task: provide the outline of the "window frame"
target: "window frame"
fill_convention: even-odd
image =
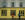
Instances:
[[[23,12],[24,13],[23,11],[25,10],[20,10],[18,10],[20,11],[20,16],[24,16]],[[21,11],[22,11],[22,15],[21,12]]]
[[[1,10],[1,12],[2,12],[1,14],[1,16],[7,16],[7,10]],[[4,13],[3,15],[2,13]],[[3,11],[3,12],[2,11]]]
[[[14,17],[15,15],[16,17],[16,10],[10,10],[11,12],[10,13],[12,17],[12,11],[15,11]]]

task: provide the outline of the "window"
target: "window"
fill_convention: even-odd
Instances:
[[[6,6],[6,0],[2,0],[4,1],[2,4],[4,9]]]
[[[22,2],[20,2],[20,7],[22,7]]]
[[[20,12],[19,11],[20,15],[20,16],[24,16],[24,10],[19,10]]]
[[[12,7],[14,7],[14,2],[12,2]]]
[[[17,16],[16,15],[16,10],[11,10],[11,15]]]
[[[7,10],[2,10],[1,15],[2,16],[7,16]]]

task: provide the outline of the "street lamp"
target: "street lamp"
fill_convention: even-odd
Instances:
[[[19,11],[19,15],[18,13],[19,19],[20,20],[20,9]]]

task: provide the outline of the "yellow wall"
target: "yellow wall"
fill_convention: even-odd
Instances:
[[[21,16],[21,18],[25,18],[25,8],[4,8],[0,8],[0,18],[12,18],[12,16],[10,16],[10,10],[16,10],[16,16],[13,17],[16,18],[20,18],[18,16],[19,10],[23,10],[24,9],[24,16]],[[1,10],[7,10],[7,16],[1,16]]]

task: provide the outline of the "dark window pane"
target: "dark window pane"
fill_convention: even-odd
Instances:
[[[23,11],[23,17],[24,15],[24,9]]]
[[[14,16],[16,15],[16,10],[11,10],[11,15],[15,15]]]
[[[14,2],[12,2],[12,7],[14,7]]]
[[[22,15],[22,10],[21,13]]]
[[[2,9],[1,16],[3,16],[3,11]]]
[[[22,7],[22,2],[20,2],[20,7]]]

